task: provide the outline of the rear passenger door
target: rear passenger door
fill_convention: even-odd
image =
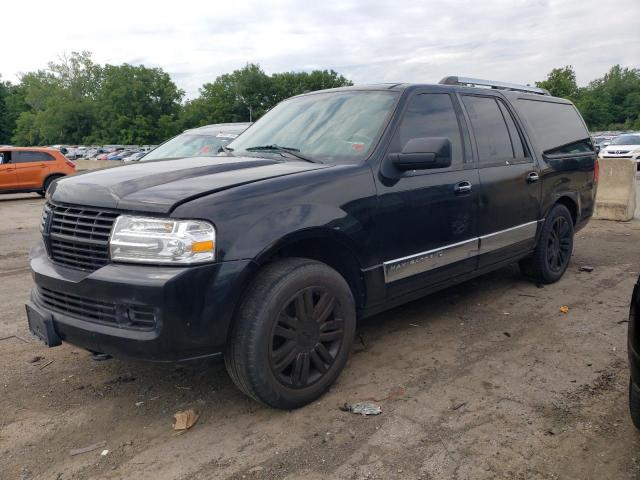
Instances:
[[[45,179],[49,172],[50,165],[55,161],[54,157],[48,153],[35,151],[23,150],[14,150],[12,153],[12,162],[15,166],[17,175],[18,188],[33,189],[42,187]]]
[[[540,171],[529,149],[522,131],[507,103],[497,95],[481,95],[463,94],[461,99],[473,133],[478,161],[480,184],[479,209],[479,227],[480,247],[479,268],[512,258],[534,247],[540,209]]]
[[[11,151],[0,151],[0,191],[5,190],[11,190],[16,188],[17,178],[15,168],[15,166],[10,162],[11,158]]]

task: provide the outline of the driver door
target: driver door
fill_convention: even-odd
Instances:
[[[416,93],[408,99],[387,153],[382,161],[380,171],[376,178],[378,194],[378,210],[376,216],[377,236],[384,266],[386,290],[388,299],[449,280],[453,277],[474,271],[477,265],[478,231],[478,172],[474,163],[467,128],[455,97],[447,93],[424,93]],[[391,162],[390,157],[400,152],[412,139],[429,137],[448,138],[451,144],[451,165],[447,167],[400,172]]]
[[[0,190],[12,190],[16,188],[17,182],[17,176],[16,172],[15,167],[10,161],[11,157],[11,151],[0,151]]]

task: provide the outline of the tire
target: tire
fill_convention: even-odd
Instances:
[[[277,409],[294,409],[310,403],[322,395],[338,377],[346,364],[355,334],[356,318],[354,299],[348,284],[340,274],[326,265],[312,260],[297,258],[289,258],[267,265],[258,274],[247,291],[237,311],[225,354],[225,364],[231,378],[240,390],[257,401]]]
[[[52,182],[57,179],[62,177],[64,175],[53,175],[46,178],[43,184],[43,187],[41,191],[38,191],[38,194],[44,197],[45,196],[48,189]]]
[[[630,415],[633,423],[636,428],[640,430],[640,388],[637,386],[630,379],[629,390],[629,403]]]
[[[550,284],[559,280],[567,269],[573,249],[574,226],[572,217],[567,207],[561,204],[556,204],[549,213],[543,225],[538,242],[533,254],[519,262],[521,272],[535,281],[542,284]]]

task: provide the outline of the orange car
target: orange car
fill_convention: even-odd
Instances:
[[[57,150],[51,148],[23,147],[0,147],[0,193],[36,192],[43,196],[52,181],[63,176],[75,173],[76,166]]]

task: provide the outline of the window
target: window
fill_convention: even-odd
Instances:
[[[584,140],[578,141],[558,148],[549,150],[545,153],[550,155],[563,154],[593,153],[594,151],[590,140],[588,138]]]
[[[361,161],[368,157],[373,148],[395,105],[397,93],[388,91],[336,91],[323,93],[314,93],[285,100],[271,110],[228,146],[233,149],[233,155],[248,156],[283,155],[266,151],[254,151],[254,147],[274,145],[284,146],[298,151],[302,154],[321,161],[336,162],[346,161],[350,162]]]
[[[10,157],[8,153],[9,152],[0,152],[0,165],[4,164],[9,163],[9,159]]]
[[[511,114],[506,107],[502,101],[497,100],[499,107],[507,125],[513,149],[515,159],[520,159],[526,157],[524,145],[522,139]]]
[[[623,134],[616,137],[611,141],[610,145],[640,145],[640,135],[636,134]]]
[[[476,140],[480,165],[503,164],[507,161],[512,161],[515,157],[510,135],[504,116],[497,102],[494,98],[464,95],[462,99],[469,116]],[[519,148],[522,149],[522,143]]]
[[[395,138],[393,148],[400,152],[409,140],[416,138],[429,137],[442,137],[447,138],[451,141],[452,164],[462,163],[463,151],[460,129],[451,98],[448,94],[420,94],[413,98],[410,104],[405,112]]]
[[[33,162],[54,161],[54,157],[48,153],[44,152],[30,151],[13,151],[11,163],[28,163]]]
[[[544,153],[551,153],[561,147],[590,138],[589,133],[586,129],[580,115],[572,104],[543,100],[533,100],[520,98],[514,104],[519,113],[529,124],[536,137],[537,142]]]

